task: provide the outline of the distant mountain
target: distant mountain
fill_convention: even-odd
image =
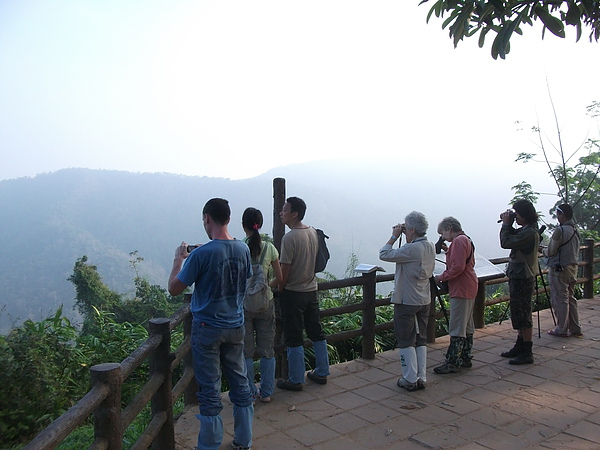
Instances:
[[[75,294],[73,286],[67,281],[78,258],[87,254],[90,263],[96,265],[106,284],[120,293],[133,295],[134,272],[129,263],[129,253],[136,250],[144,260],[138,270],[153,283],[166,286],[175,248],[183,240],[194,244],[207,241],[201,220],[201,211],[206,200],[215,196],[229,199],[232,209],[231,234],[242,239],[241,214],[248,205],[263,210],[265,221],[262,231],[272,235],[273,201],[273,179],[280,176],[286,179],[287,194],[304,198],[308,206],[305,223],[321,228],[330,236],[328,243],[332,256],[327,269],[338,277],[343,277],[350,254],[355,253],[361,262],[378,264],[378,250],[389,236],[392,227],[414,208],[423,211],[430,220],[430,240],[437,240],[435,229],[440,219],[453,214],[462,221],[466,231],[474,239],[478,253],[490,258],[507,254],[498,247],[496,219],[511,196],[510,185],[492,186],[493,180],[486,180],[486,196],[455,183],[455,192],[466,192],[467,200],[444,194],[443,184],[435,174],[396,168],[391,164],[360,164],[347,160],[302,164],[275,169],[255,178],[243,180],[184,176],[162,173],[132,173],[106,170],[66,169],[29,178],[0,181],[0,208],[2,215],[0,242],[0,332],[6,332],[11,324],[19,324],[26,318],[38,320],[63,303],[68,316],[76,317],[72,307]],[[474,179],[464,181],[473,187]]]

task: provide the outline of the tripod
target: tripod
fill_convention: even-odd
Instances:
[[[539,307],[540,306],[539,299],[538,278],[540,279],[547,299],[551,299],[550,298],[547,288],[547,285],[544,279],[540,263],[538,262],[538,267],[539,273],[535,277],[535,293],[536,299],[534,304],[537,309],[538,334],[538,338],[541,338],[540,310]],[[499,323],[500,324],[505,320],[510,306],[510,302],[506,307],[500,320]],[[556,320],[551,304],[550,309],[554,325],[556,326]]]

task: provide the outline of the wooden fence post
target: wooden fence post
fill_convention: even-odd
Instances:
[[[362,349],[362,358],[371,360],[375,358],[375,335],[376,313],[376,271],[362,274],[364,282],[363,285],[363,293],[362,332],[363,336]]]
[[[583,287],[583,298],[593,298],[594,294],[594,288],[593,290],[594,280],[594,239],[585,239],[584,244],[585,248],[583,252],[583,258],[582,258],[585,263],[583,267],[583,277],[587,279]]]
[[[170,350],[170,322],[168,318],[156,318],[149,321],[149,336],[160,335],[162,337],[160,345],[153,351],[150,360],[150,379],[155,375],[163,376],[163,382],[158,388],[152,399],[151,404],[152,416],[154,417],[160,414],[165,414],[165,421],[153,443],[153,448],[175,448],[174,422],[173,415],[172,386],[172,379],[171,364],[173,360]]]
[[[90,370],[92,386],[99,384],[105,384],[109,386],[109,394],[107,397],[94,412],[94,432],[95,440],[106,443],[109,450],[122,450],[123,431],[121,417],[121,393],[122,389],[121,370],[120,364],[116,363],[104,363],[93,366]]]
[[[285,226],[281,221],[279,215],[285,202],[286,194],[286,184],[284,178],[275,178],[273,182],[273,238],[274,244],[279,252],[281,249],[281,242],[282,238],[285,233]],[[283,352],[275,355],[276,361],[276,375],[287,379],[287,356],[285,350]],[[280,318],[281,316],[279,302],[279,298],[275,297],[274,300],[276,314],[276,328],[274,340],[275,346],[282,342],[282,326]]]
[[[184,340],[189,338],[190,344],[190,351],[184,356],[183,361],[184,370],[193,370],[193,353],[191,345],[192,316],[191,312],[184,317],[183,324]],[[187,386],[183,393],[184,401],[184,405],[186,406],[198,403],[197,398],[198,387],[195,376]],[[189,306],[191,301],[192,294],[184,294],[184,300]]]

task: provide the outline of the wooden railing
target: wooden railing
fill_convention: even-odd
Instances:
[[[81,400],[34,438],[24,449],[29,450],[54,449],[72,432],[94,415],[94,440],[89,448],[117,450],[122,448],[123,432],[150,402],[152,411],[152,420],[132,448],[143,449],[150,447],[165,449],[175,449],[173,405],[182,395],[186,405],[196,404],[196,385],[193,372],[190,341],[191,329],[191,315],[188,307],[191,295],[186,294],[186,303],[170,318],[151,319],[148,339],[121,363],[108,363],[96,365],[91,368],[92,388]],[[328,335],[327,342],[332,343],[362,336],[362,359],[375,359],[375,334],[393,328],[393,322],[376,324],[377,307],[391,304],[389,298],[377,298],[376,291],[377,283],[394,281],[394,274],[377,275],[373,272],[357,277],[319,283],[319,291],[325,291],[362,285],[363,302],[322,310],[321,316],[326,317],[362,311],[362,328]],[[594,265],[600,263],[600,258],[594,258],[594,251],[600,244],[587,239],[581,248],[582,258],[579,263],[582,268],[582,277],[576,281],[583,286],[583,298],[593,298],[593,282],[600,277],[594,270]],[[129,405],[121,409],[122,386],[134,370],[144,363],[148,358],[150,362],[150,378]],[[507,296],[485,300],[485,285],[505,283],[508,279],[504,277],[491,280],[481,279],[475,305],[474,316],[476,327],[484,327],[484,311],[486,306],[509,300]],[[175,351],[171,353],[171,332],[179,326],[183,327],[184,340]],[[172,387],[172,374],[181,364],[182,374],[176,384]],[[442,312],[436,311],[436,302],[432,301],[431,317],[439,317]],[[496,264],[506,263],[506,257],[491,261]],[[435,320],[430,320],[430,326],[435,327]],[[429,332],[429,336],[435,336],[435,332]]]

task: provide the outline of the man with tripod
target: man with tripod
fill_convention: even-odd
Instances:
[[[578,257],[580,245],[580,237],[577,229],[573,221],[573,210],[569,204],[563,203],[556,208],[556,215],[559,225],[554,231],[548,247],[540,250],[548,258],[547,263],[552,306],[556,315],[557,325],[554,329],[548,330],[549,335],[563,337],[573,336],[582,337],[579,321],[577,302],[574,296],[578,265]]]

